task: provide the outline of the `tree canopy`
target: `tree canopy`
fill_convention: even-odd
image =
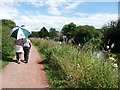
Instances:
[[[56,37],[57,36],[57,32],[55,28],[50,28],[49,35],[50,38],[52,39]]]
[[[76,24],[72,23],[68,24],[67,24],[63,26],[62,31],[61,31],[63,35],[67,37],[68,41],[72,38],[74,37],[76,29]]]
[[[39,38],[39,33],[37,32],[32,32],[32,35],[30,36],[37,38]]]
[[[49,36],[48,30],[44,27],[37,33],[39,33],[39,37],[44,38],[45,38]]]
[[[120,38],[119,40],[120,36],[120,20],[116,21],[112,21],[109,23],[107,24],[109,25],[106,25],[102,28],[103,32],[102,30],[103,34],[104,37],[103,38],[105,48],[106,50],[106,46],[109,46],[111,50],[112,43],[113,44],[114,42],[114,46],[112,50],[112,51],[116,52],[120,52],[120,45],[119,47],[120,43]]]
[[[100,36],[100,31],[96,30],[93,26],[86,25],[84,26],[77,26],[76,31],[75,38],[75,42],[78,43],[84,44],[84,43],[89,41],[90,39],[95,38],[99,38]]]

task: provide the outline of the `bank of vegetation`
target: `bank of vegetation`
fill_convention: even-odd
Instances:
[[[1,64],[1,66],[2,64],[1,69],[5,67],[13,57],[14,56],[13,49],[13,43],[15,39],[14,39],[10,37],[10,33],[11,29],[15,27],[16,26],[15,22],[11,21],[13,20],[2,19],[1,21],[0,19],[1,27],[0,25],[1,29],[0,27],[2,34],[1,33],[2,37],[0,37],[2,40],[1,41],[2,45],[1,43],[1,51],[2,51],[1,55],[2,53],[1,57],[2,57],[0,61]]]
[[[112,65],[108,61],[103,59],[99,59],[94,55],[94,51],[96,51],[96,49],[90,44],[86,44],[84,48],[79,49],[79,50],[73,46],[64,44],[65,45],[57,45],[54,41],[42,39],[32,38],[31,40],[41,54],[42,58],[42,63],[45,65],[45,69],[49,78],[50,86],[51,84],[52,88],[117,88],[118,86],[118,72],[117,68],[112,67]]]
[[[118,37],[120,36],[120,28],[119,30],[120,25],[120,21],[116,21],[112,21],[107,24],[100,29],[96,29],[92,26],[87,25],[81,26],[82,25],[77,26],[73,23],[68,24],[64,25],[58,35],[53,38],[50,38],[52,37],[48,35],[51,33],[46,31],[48,30],[44,27],[38,32],[34,32],[33,35],[36,39],[31,39],[34,44],[42,54],[44,57],[42,62],[45,64],[46,68],[50,81],[51,86],[54,88],[118,88],[118,78],[119,74],[118,69],[119,61],[119,57],[116,57],[116,55],[111,53],[119,53],[120,50]],[[100,58],[99,54],[97,54],[98,51],[107,52],[106,57],[102,58]],[[57,45],[56,41],[60,41],[63,43],[58,45]],[[42,33],[46,34],[44,32],[44,31],[48,33],[47,34],[41,37]],[[111,64],[115,62],[115,67]],[[51,41],[54,40],[55,42]],[[38,38],[43,38],[41,39]]]

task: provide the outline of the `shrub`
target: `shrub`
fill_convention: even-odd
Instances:
[[[13,27],[15,27],[15,23],[13,21],[4,19],[2,21],[1,19],[2,25],[2,58],[3,60],[9,56],[10,56],[13,50],[12,46],[13,46],[14,39],[10,37],[10,32]]]

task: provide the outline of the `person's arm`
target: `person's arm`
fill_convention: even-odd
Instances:
[[[29,41],[30,49],[32,45],[32,44],[30,40]]]
[[[30,50],[31,48],[31,43],[30,45]]]
[[[24,47],[24,42],[22,40],[22,47]]]
[[[30,41],[29,43],[30,47],[30,49],[32,45]]]

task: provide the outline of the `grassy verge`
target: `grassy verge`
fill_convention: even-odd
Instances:
[[[1,60],[0,63],[3,63],[1,65],[1,69],[5,67],[5,65],[7,65],[11,59],[12,58],[12,54],[13,46],[12,48],[13,44],[13,43],[15,39],[10,37],[10,32],[13,28],[14,27],[16,26],[15,22],[14,22],[11,20],[5,19],[1,19],[0,22],[1,22],[1,26],[0,30],[2,34],[1,33],[1,37],[0,40],[1,38],[0,47],[0,57],[3,57],[1,58],[2,62]]]
[[[8,61],[0,61],[0,63],[2,66],[0,69],[1,70],[10,62]]]
[[[4,69],[6,65],[8,65],[11,60],[12,60],[15,55],[13,52],[10,54],[12,56],[7,56],[6,58],[2,58],[2,60],[0,60],[0,70]]]
[[[50,81],[49,81],[52,88],[118,88],[118,79],[117,68],[113,68],[107,61],[103,60],[99,60],[95,57],[93,56],[93,52],[90,48],[89,50],[85,48],[79,51],[75,48],[69,45],[63,45],[61,46],[57,45],[52,41],[45,40],[41,39],[31,39],[34,44],[43,55],[44,53],[44,57],[42,62],[44,62],[46,68],[47,76],[48,76]],[[89,46],[88,47],[89,49]]]
[[[0,60],[0,70],[1,70],[10,62],[8,61],[4,61]]]

